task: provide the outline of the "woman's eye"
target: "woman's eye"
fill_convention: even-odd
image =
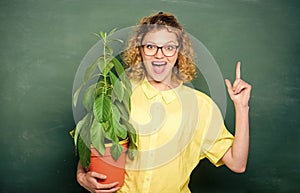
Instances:
[[[145,48],[150,49],[155,49],[157,47],[154,45],[149,44],[145,46],[147,47]]]
[[[171,45],[168,45],[164,48],[167,50],[171,50],[175,49],[175,46]]]

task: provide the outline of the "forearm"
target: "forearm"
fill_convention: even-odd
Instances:
[[[236,107],[236,124],[235,137],[232,148],[232,156],[235,163],[238,168],[243,168],[243,170],[245,170],[247,162],[248,157],[249,145],[249,106],[240,108]]]
[[[239,107],[235,106],[236,116],[235,137],[232,146],[225,155],[223,159],[224,163],[233,171],[240,173],[245,171],[247,163],[249,147],[249,107]]]

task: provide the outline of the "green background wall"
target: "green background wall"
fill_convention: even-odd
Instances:
[[[0,193],[67,193],[86,192],[76,183],[75,176],[77,158],[74,154],[73,143],[68,133],[74,126],[71,102],[72,87],[75,74],[81,60],[86,53],[97,40],[90,32],[108,31],[115,27],[122,28],[135,25],[141,17],[160,11],[171,12],[175,14],[186,30],[203,43],[215,58],[224,76],[233,80],[236,61],[242,60],[242,76],[253,85],[251,104],[251,144],[247,171],[243,174],[234,174],[225,167],[216,168],[207,161],[201,162],[192,175],[190,185],[192,192],[224,192],[233,193],[284,192],[291,193],[299,191],[300,173],[299,165],[300,127],[299,116],[300,98],[300,66],[299,62],[300,42],[300,28],[299,24],[300,14],[300,2],[289,0],[170,0],[155,1],[127,0],[81,0],[0,0],[0,112],[1,118],[0,153]],[[229,99],[225,122],[231,131],[234,132],[234,109]]]

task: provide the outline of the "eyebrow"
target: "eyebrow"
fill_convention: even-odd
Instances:
[[[174,43],[175,45],[179,44],[177,41],[177,43],[172,40],[170,41],[169,41],[162,45],[169,45],[170,43]],[[142,44],[151,44],[158,45],[154,42],[150,41],[146,41],[146,42]]]

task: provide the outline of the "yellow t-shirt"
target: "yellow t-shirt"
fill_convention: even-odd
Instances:
[[[124,193],[190,193],[188,186],[191,173],[201,159],[207,158],[216,166],[222,165],[221,159],[232,144],[233,140],[232,134],[228,131],[224,125],[223,118],[218,108],[211,98],[201,92],[181,84],[174,89],[164,91],[160,91],[154,88],[146,79],[134,85],[131,101],[131,121],[137,130],[138,134],[138,153],[134,160],[127,159],[126,167],[125,182],[122,188],[117,192]]]

